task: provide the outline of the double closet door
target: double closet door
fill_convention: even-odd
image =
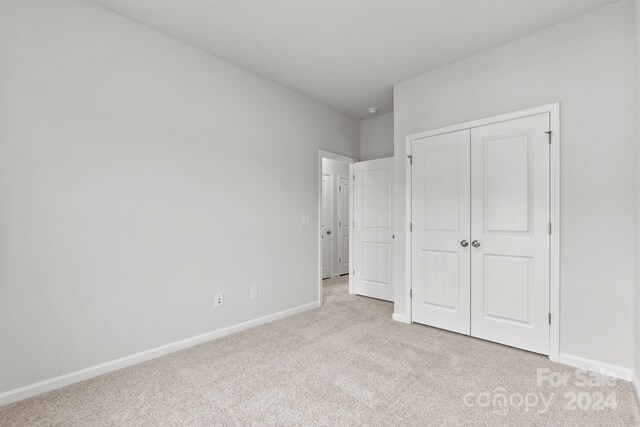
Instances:
[[[549,354],[549,304],[550,242],[549,113],[532,116],[415,140],[412,149],[412,321],[544,354]]]

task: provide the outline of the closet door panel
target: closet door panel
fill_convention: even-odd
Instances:
[[[414,141],[412,148],[412,276],[412,321],[465,334],[470,333],[470,249],[468,242],[470,231],[470,131],[465,130]]]
[[[549,128],[549,114],[545,113],[533,116],[475,128],[471,132],[471,335],[477,337],[544,354],[549,352],[549,191],[549,148],[547,132]]]

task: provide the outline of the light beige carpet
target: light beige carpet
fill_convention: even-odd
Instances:
[[[424,326],[403,324],[391,320],[392,303],[348,295],[345,279],[325,281],[325,303],[321,308],[109,374],[30,399],[0,408],[0,426],[57,425],[84,426],[129,425],[165,426],[170,425],[312,425],[327,426],[350,425],[372,426],[487,425],[537,426],[544,425],[583,426],[640,425],[638,405],[630,383],[621,381],[602,387],[578,387],[574,369],[552,363],[545,357]],[[564,386],[537,385],[536,368],[573,375]],[[534,393],[552,402],[547,410],[541,400],[534,406]],[[583,393],[580,404],[571,405],[571,393]]]

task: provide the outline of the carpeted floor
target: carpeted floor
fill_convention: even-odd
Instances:
[[[600,426],[640,426],[638,405],[630,382],[616,381],[614,385],[581,387],[579,373],[568,367],[552,363],[545,357],[424,326],[403,324],[391,320],[392,303],[348,295],[346,278],[324,281],[325,303],[321,308],[166,356],[33,398],[0,408],[0,426],[58,425],[72,426],[139,425],[158,426],[267,425],[374,426],[427,425]],[[537,368],[546,369],[545,373],[571,374],[566,383],[537,385]],[[595,376],[591,381],[600,381],[605,377]]]

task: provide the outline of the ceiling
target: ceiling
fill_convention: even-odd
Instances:
[[[618,0],[181,0],[89,0],[198,48],[359,118],[368,116],[367,107],[376,106],[382,114],[393,110],[393,84],[612,3]]]

